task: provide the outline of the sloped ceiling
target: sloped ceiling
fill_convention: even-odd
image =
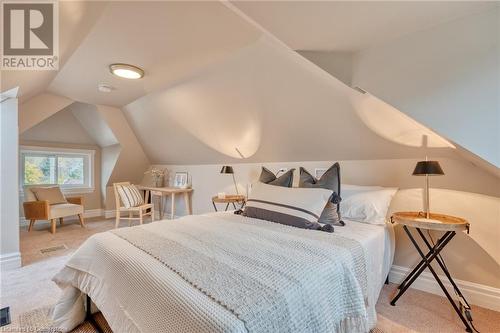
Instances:
[[[455,2],[445,1],[231,1],[234,5],[283,42],[294,50],[311,50],[355,52],[377,45],[382,44],[407,34],[426,29],[480,11],[494,7],[496,3],[481,1],[459,1]]]
[[[77,49],[84,38],[96,22],[102,11],[106,6],[108,2],[96,1],[59,1],[59,50],[60,68],[62,68],[73,53]],[[57,71],[2,71],[0,77],[0,91],[5,91],[15,87],[19,87],[19,100],[23,102],[45,91],[47,87],[57,74]]]
[[[425,155],[421,149],[404,146],[383,138],[367,127],[357,115],[353,102],[362,98],[360,94],[306,61],[293,51],[276,44],[272,39],[262,37],[258,42],[241,50],[221,64],[205,70],[185,81],[177,84],[164,91],[148,95],[126,106],[125,112],[152,163],[189,164],[208,164],[240,158],[237,148],[248,161],[276,161],[342,159],[372,159],[398,157],[411,157]],[[450,149],[439,149],[441,155]]]
[[[20,139],[23,141],[28,141],[51,142],[73,144],[86,144],[95,145],[96,141],[91,137],[80,123],[75,117],[71,111],[71,105],[53,115],[21,134]]]
[[[245,22],[219,2],[173,2],[169,1],[143,2],[121,2],[109,3],[92,30],[53,80],[48,89],[52,93],[66,96],[75,100],[93,104],[116,106],[123,106],[145,95],[182,79],[206,65],[220,60],[227,54],[256,40],[260,35],[259,31]],[[108,66],[112,63],[129,63],[139,66],[145,70],[146,76],[138,81],[123,80],[110,74]],[[110,94],[98,92],[97,85],[102,82],[117,88]]]
[[[151,162],[193,164],[217,163],[245,158],[255,161],[394,158],[422,156],[429,152],[417,147],[404,146],[377,134],[363,121],[357,109],[361,95],[308,61],[274,38],[245,15],[252,12],[257,19],[261,10],[255,10],[257,4],[235,3],[244,13],[225,2],[131,2],[111,2],[96,9],[95,22],[48,87],[49,92],[63,96],[69,100],[96,105],[123,107],[129,122]],[[408,7],[383,3],[375,10],[372,3],[349,7],[306,2],[311,5],[305,12],[310,21],[316,18],[326,25],[322,11],[341,17],[367,16],[365,8],[372,8],[379,18],[375,20],[360,20],[355,28],[345,31],[346,39],[356,43],[338,48],[353,50],[364,46],[367,40],[384,41],[386,37],[394,38],[379,22],[389,20],[392,28],[406,33],[448,20],[486,5],[429,3],[408,3]],[[112,62],[128,62],[145,68],[146,75],[142,80],[129,81],[113,77],[107,69]],[[277,21],[288,27],[294,23],[287,15],[295,13],[306,4],[285,3],[290,6]],[[102,82],[115,86],[115,90],[107,94],[97,91],[97,85]],[[457,156],[450,148],[433,148],[432,154]],[[388,18],[412,16],[416,17],[411,20]],[[317,43],[338,37],[327,36]],[[325,31],[337,28],[324,25]],[[421,14],[432,9],[432,15]]]

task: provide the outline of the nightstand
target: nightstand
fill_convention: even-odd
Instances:
[[[470,306],[452,278],[440,253],[456,234],[456,232],[463,231],[469,232],[469,223],[464,219],[447,215],[431,213],[427,219],[424,212],[396,212],[391,217],[391,222],[400,224],[422,259],[398,287],[399,291],[390,303],[391,305],[395,306],[396,302],[425,269],[428,268],[465,326],[467,332],[472,332],[471,324],[469,323],[470,311]],[[434,259],[438,264],[451,284],[459,300],[457,305],[440,279],[436,272],[430,264]],[[428,250],[427,254],[421,249],[410,231],[409,227],[414,227]],[[422,230],[432,230],[444,232],[435,244],[430,236],[426,237]]]
[[[216,204],[217,203],[226,203],[225,211],[227,211],[229,207],[230,204],[232,204],[235,210],[237,209],[236,204],[237,202],[240,206],[240,210],[244,206],[246,201],[246,197],[243,195],[227,195],[223,198],[220,198],[217,196],[212,197],[212,203],[214,208],[217,213],[218,210]]]

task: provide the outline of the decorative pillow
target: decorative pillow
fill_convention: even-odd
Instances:
[[[292,188],[268,185],[261,183],[257,183],[253,185],[252,191],[247,201],[243,214],[245,216],[279,223],[300,228],[333,231],[333,229],[330,224],[324,230],[318,220],[322,211],[332,194],[330,190],[318,188]]]
[[[364,192],[376,190],[381,190],[385,188],[381,186],[370,186],[358,185],[342,184],[342,199],[346,199],[352,195]]]
[[[320,217],[319,222],[324,224],[345,225],[345,224],[340,217],[340,209],[339,204],[341,200],[340,195],[340,166],[338,162],[333,165],[322,175],[320,179],[317,179],[313,176],[305,169],[301,167],[300,170],[300,176],[299,187],[304,188],[324,188],[333,191],[332,197],[325,207]]]
[[[131,184],[132,185],[117,185],[117,191],[123,204],[126,208],[136,207],[141,205],[144,204],[144,200],[141,194],[135,185]]]
[[[30,188],[30,189],[35,196],[37,200],[42,201],[48,201],[50,205],[58,204],[67,203],[67,201],[61,191],[59,186],[54,186],[50,187],[34,187]]]
[[[286,172],[282,175],[278,177],[271,171],[268,169],[264,167],[262,167],[261,175],[260,176],[259,181],[266,184],[285,187],[292,187],[293,181],[293,177],[295,169],[291,169]]]
[[[372,224],[385,224],[388,210],[393,197],[398,189],[396,188],[383,188],[381,189],[371,189],[363,191],[358,191],[344,198],[341,207],[341,213],[344,218],[355,221]]]

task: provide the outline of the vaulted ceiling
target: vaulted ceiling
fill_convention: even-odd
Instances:
[[[411,33],[429,28],[452,20],[495,7],[496,3],[479,1],[459,1],[455,2],[445,1],[233,1],[234,5],[294,50],[312,50],[354,52],[385,43]]]
[[[423,151],[413,144],[406,145],[391,138],[402,134],[381,135],[359,108],[366,98],[292,50],[307,49],[353,52],[495,6],[486,2],[287,2],[225,2],[213,1],[60,2],[61,63],[59,72],[3,72],[1,92],[20,85],[22,108],[41,92],[63,97],[73,102],[121,108],[150,161],[155,163],[204,164],[240,159],[237,148],[245,157],[253,161],[398,158],[423,155]],[[130,63],[144,68],[146,75],[142,80],[128,81],[114,77],[109,72],[108,65],[117,62]],[[106,126],[92,125],[93,116],[81,109],[75,116],[90,130]],[[454,142],[443,140],[445,147],[432,148],[435,154],[456,155],[450,147]],[[417,123],[417,136],[425,134],[436,139],[434,132]],[[115,87],[110,93],[101,93],[97,88],[101,82]],[[401,120],[398,128],[413,127],[415,122]],[[101,139],[106,142],[110,136],[104,133]],[[38,103],[31,103],[31,109],[39,107]]]

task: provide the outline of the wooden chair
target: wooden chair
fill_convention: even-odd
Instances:
[[[151,220],[154,221],[154,216],[153,205],[145,202],[141,205],[136,207],[129,207],[129,208],[122,206],[122,201],[118,192],[117,187],[121,185],[126,185],[124,186],[130,185],[130,182],[122,182],[118,183],[113,184],[115,198],[116,212],[116,217],[115,228],[118,228],[120,221],[120,219],[129,220],[129,227],[132,220],[139,220],[139,224],[143,224],[143,220],[144,216],[151,216]],[[121,217],[121,212],[128,212],[128,217]],[[138,213],[138,217],[133,217],[134,213]],[[149,208],[150,212],[146,212]]]
[[[30,221],[28,229],[28,232],[32,230],[36,220],[49,220],[51,224],[50,230],[53,235],[56,231],[56,222],[58,219],[62,226],[64,217],[78,215],[80,226],[85,227],[83,213],[84,213],[83,198],[81,197],[65,197],[67,203],[51,204],[46,200],[37,200],[31,189],[38,187],[53,187],[58,185],[43,186],[26,186],[24,190],[24,200],[23,204],[25,219]]]

